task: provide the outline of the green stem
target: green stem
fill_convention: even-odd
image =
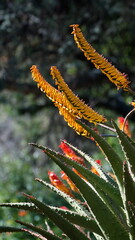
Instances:
[[[124,120],[122,131],[124,132],[125,125],[128,117],[135,111],[135,108],[133,108],[126,116]]]
[[[115,129],[110,126],[112,125],[106,124],[98,123],[98,125],[107,129],[111,131],[116,132],[116,130]]]

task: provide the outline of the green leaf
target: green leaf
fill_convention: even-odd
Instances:
[[[35,207],[35,205],[31,203],[26,202],[22,202],[18,203],[19,202],[15,203],[0,203],[0,207],[8,207],[13,208],[27,210],[25,211],[37,212],[41,214],[41,210],[40,212],[39,209]]]
[[[93,216],[102,232],[106,240],[118,240],[121,238],[124,240],[129,240],[128,234],[123,226],[112,212],[101,199],[99,195],[94,190],[92,185],[86,182],[78,176],[66,165],[56,157],[51,154],[50,153],[50,152],[46,150],[46,154],[52,158],[56,163],[71,179],[75,184],[80,191],[87,203],[92,212]]]
[[[79,202],[68,195],[55,187],[53,185],[46,182],[41,179],[37,178],[34,180],[36,180],[44,185],[50,189],[55,192],[60,196],[64,198],[76,211],[81,214],[85,217],[90,217],[90,214],[86,208],[85,208],[80,204],[79,203]]]
[[[33,232],[27,229],[23,229],[24,232],[29,233],[31,235],[39,239],[41,239],[41,240],[47,240],[45,237],[42,236],[41,234],[38,234],[38,233]],[[49,239],[48,239],[49,240]]]
[[[128,217],[127,221],[129,224],[130,229],[131,227],[131,232],[134,240],[135,238],[135,181],[134,183],[133,179],[130,174],[128,167],[126,163],[124,163],[124,184],[123,184],[125,199],[124,197],[125,201],[125,207],[128,214],[127,215],[127,219]]]
[[[113,123],[115,128],[118,135],[119,140],[122,146],[124,153],[126,157],[126,159],[129,163],[132,171],[135,177],[135,148],[128,139],[126,135],[121,131],[115,123],[114,121]]]
[[[27,223],[20,221],[15,221],[18,223],[25,226],[34,231],[38,233],[43,237],[47,238],[49,240],[62,240],[62,239],[55,235],[54,235],[47,231],[41,228],[37,227],[32,224]]]
[[[94,159],[87,154],[82,151],[79,149],[75,147],[69,143],[65,141],[64,141],[69,147],[75,151],[82,157],[92,165],[96,170],[98,172],[100,176],[101,177],[106,181],[108,181],[116,187],[117,186],[115,181],[105,172],[101,166],[94,161]]]
[[[123,166],[122,162],[123,162],[120,158],[119,156],[113,149],[104,139],[104,138],[99,135],[93,130],[84,124],[77,120],[78,125],[79,124],[88,131],[95,140],[97,142],[104,153],[106,157],[111,165],[112,169],[113,170],[117,180],[119,186],[121,191],[122,191],[122,187],[123,177],[122,179],[123,173]]]
[[[91,219],[84,217],[84,216],[77,213],[73,211],[68,210],[64,210],[60,208],[52,207],[50,207],[60,214],[65,218],[67,219],[74,224],[75,224],[89,230],[90,232],[94,232],[100,235],[102,235],[102,233],[98,226],[97,227],[97,223],[91,218]]]
[[[103,240],[105,239],[100,236],[94,233],[94,235],[96,239],[97,240]]]
[[[0,226],[0,233],[9,232],[22,232],[22,229],[21,229],[14,227],[4,226]]]
[[[45,214],[62,230],[71,240],[76,240],[74,239],[81,240],[88,240],[88,238],[81,232],[72,224],[67,220],[65,219],[60,215],[53,210],[49,207],[32,196],[28,196],[27,194],[27,196],[35,205],[36,206]]]
[[[100,191],[100,189],[109,195],[112,199],[118,203],[118,205],[122,206],[122,202],[121,197],[117,188],[109,183],[110,182],[107,182],[103,179],[98,176],[87,169],[83,166],[79,164],[75,161],[71,160],[71,159],[66,157],[59,153],[56,153],[56,152],[52,150],[36,144],[34,144],[34,146],[39,148],[45,151],[46,153],[46,149],[48,152],[49,150],[51,154],[56,156],[57,157],[62,159],[68,164],[76,169],[89,181],[90,181],[97,190]],[[105,199],[105,194],[104,197]]]

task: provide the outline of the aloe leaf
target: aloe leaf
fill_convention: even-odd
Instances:
[[[113,200],[117,202],[117,204],[121,206],[123,205],[119,191],[116,187],[112,185],[108,182],[101,178],[97,175],[93,173],[88,169],[81,165],[75,161],[60,154],[55,152],[52,150],[47,148],[48,151],[50,151],[50,153],[61,159],[69,165],[75,168],[93,185],[98,192],[101,191],[103,191],[108,194],[108,196],[112,198]],[[104,196],[105,198],[105,195]]]
[[[123,135],[123,133],[118,127],[115,123],[114,121],[113,123],[115,128],[120,142],[122,146],[123,150],[127,160],[129,163],[132,171],[135,177],[135,148],[128,139],[124,133]]]
[[[96,221],[104,236],[106,240],[118,240],[121,238],[124,240],[129,240],[129,237],[127,232],[123,225],[121,224],[114,214],[110,210],[102,200],[95,190],[94,190],[92,185],[86,182],[78,176],[67,166],[61,161],[50,153],[50,152],[46,150],[46,154],[51,157],[56,164],[68,175],[80,191],[87,203],[90,208],[94,218]]]
[[[127,220],[129,224],[130,229],[131,227],[131,232],[134,240],[135,236],[135,183],[132,178],[129,171],[127,164],[125,162],[124,167],[124,183],[123,185],[125,197],[124,200],[125,198],[125,205],[127,213],[128,213],[127,216],[128,219]]]
[[[33,232],[27,229],[21,229],[25,232],[26,232],[35,237],[42,240],[48,240],[40,234]]]
[[[118,203],[118,205],[122,206],[122,202],[121,197],[119,193],[118,189],[95,174],[90,171],[91,170],[86,169],[86,168],[75,161],[71,160],[71,159],[66,157],[59,153],[56,153],[56,152],[52,150],[36,144],[32,144],[36,147],[41,149],[45,151],[46,154],[46,149],[48,152],[49,150],[51,154],[54,155],[59,158],[63,159],[63,161],[64,161],[71,166],[72,166],[78,170],[79,171],[80,171],[83,176],[87,178],[87,180],[91,182],[96,189],[101,189],[105,192],[113,199]]]
[[[115,185],[115,187],[117,186],[115,181],[106,173],[105,172],[100,165],[95,162],[94,159],[87,154],[82,151],[69,143],[65,141],[66,144],[75,151],[82,157],[92,165],[96,170],[99,174],[101,178],[102,177],[105,181],[109,181],[111,184]]]
[[[43,203],[32,196],[28,196],[27,194],[27,196],[31,201],[32,202],[45,214],[49,217],[49,219],[53,221],[71,240],[76,240],[74,239],[81,240],[88,240],[88,238],[72,224],[67,220],[65,219],[60,215],[53,210],[49,207]]]
[[[20,221],[15,221],[18,223],[25,226],[34,231],[38,233],[43,237],[47,238],[49,240],[62,240],[62,239],[55,235],[41,228],[35,226],[35,225],[27,223]]]
[[[68,210],[64,210],[60,208],[52,207],[50,207],[60,214],[65,218],[67,219],[74,224],[75,224],[89,230],[90,232],[94,232],[100,235],[102,235],[102,233],[98,226],[97,227],[97,223],[91,218],[91,219],[84,217],[84,216],[77,213],[73,211]]]
[[[55,192],[60,196],[64,198],[76,211],[85,217],[90,217],[90,214],[86,208],[85,208],[80,204],[79,203],[79,202],[68,195],[55,187],[53,185],[46,182],[41,179],[37,178],[34,180],[36,180],[50,189]]]
[[[0,233],[9,232],[22,232],[22,229],[14,227],[4,226],[0,226]]]
[[[104,238],[94,233],[94,235],[96,239],[97,240],[104,240]]]
[[[113,170],[117,180],[119,186],[121,191],[122,191],[122,186],[123,178],[122,180],[123,172],[123,166],[122,162],[123,162],[119,156],[113,149],[105,140],[104,138],[99,135],[94,131],[86,125],[81,122],[77,120],[75,121],[78,123],[87,130],[99,145],[111,165],[112,169]]]
[[[18,203],[19,202],[15,203],[0,203],[0,207],[8,207],[13,208],[27,210],[25,211],[37,212],[41,214],[41,210],[40,212],[39,209],[35,207],[35,205],[31,203],[26,202],[22,202]]]

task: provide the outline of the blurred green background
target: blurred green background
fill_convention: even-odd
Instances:
[[[98,158],[103,158],[96,151],[95,146],[93,142],[77,135],[73,130],[69,128],[53,105],[38,88],[32,80],[30,72],[30,67],[34,64],[38,66],[42,74],[50,84],[54,84],[50,76],[50,66],[56,65],[71,88],[76,93],[96,110],[110,119],[112,118],[117,119],[118,116],[125,116],[132,109],[128,103],[134,99],[130,95],[121,91],[117,91],[115,86],[109,82],[107,78],[89,62],[85,58],[74,42],[69,25],[74,23],[79,24],[86,38],[98,52],[102,54],[114,64],[119,70],[128,74],[133,89],[135,89],[135,49],[134,45],[135,39],[135,2],[132,0],[101,0],[97,1],[93,0],[64,1],[60,0],[42,0],[38,1],[34,0],[0,0],[0,97],[0,202],[18,201],[25,201],[22,192],[33,194],[44,200],[49,204],[54,204],[59,206],[65,203],[52,193],[35,182],[33,178],[37,177],[47,180],[47,170],[54,170],[58,171],[57,167],[41,152],[27,144],[31,142],[35,142],[52,148],[58,151],[61,139],[65,139],[82,150]],[[1,209],[0,212],[0,225],[4,224],[13,225],[15,219],[20,219],[17,211]],[[28,215],[23,218],[39,224],[43,221],[38,216],[32,215]],[[18,240],[18,234],[8,235],[2,234],[0,239],[5,239]],[[134,114],[130,119],[133,129]],[[115,145],[114,139],[109,140]],[[22,234],[19,239],[24,239]]]

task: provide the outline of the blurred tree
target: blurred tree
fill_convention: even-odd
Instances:
[[[57,65],[64,74],[65,79],[70,82],[74,89],[89,87],[95,87],[102,80],[102,87],[107,82],[103,75],[97,70],[95,70],[91,64],[87,63],[83,55],[76,47],[70,34],[71,31],[69,27],[70,24],[76,23],[80,24],[81,28],[84,32],[86,37],[95,47],[99,52],[103,54],[117,66],[122,72],[126,72],[133,83],[133,75],[135,71],[134,63],[134,35],[135,23],[133,20],[135,16],[135,4],[133,0],[127,1],[104,0],[96,1],[92,0],[66,1],[53,0],[49,1],[36,1],[32,0],[28,1],[15,0],[9,1],[7,0],[0,3],[1,10],[0,15],[0,30],[1,34],[0,45],[1,57],[0,86],[0,90],[7,89],[11,91],[15,91],[22,92],[26,94],[35,92],[35,88],[30,76],[29,69],[32,64],[38,65],[46,77],[49,78],[49,69],[51,65]],[[36,92],[39,96],[38,91]]]

